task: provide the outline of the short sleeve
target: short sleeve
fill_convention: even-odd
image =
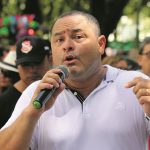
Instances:
[[[14,122],[23,111],[29,104],[36,88],[39,82],[40,81],[37,81],[33,83],[28,87],[26,89],[22,94],[17,103],[13,112],[11,116],[7,122],[1,129],[1,130],[8,127],[9,126]]]

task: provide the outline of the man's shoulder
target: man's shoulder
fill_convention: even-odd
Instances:
[[[121,76],[132,77],[138,77],[139,76],[145,78],[150,78],[148,76],[143,73],[139,70],[124,70],[120,69],[107,65],[106,66],[108,69],[109,74],[117,74],[117,76]]]
[[[149,79],[149,77],[143,73],[139,71],[132,71],[122,70],[119,75],[118,78],[118,79],[122,78],[131,80],[136,77],[143,77],[141,78]]]
[[[108,68],[108,75],[106,75],[110,78],[111,77],[115,83],[126,83],[132,80],[136,77],[141,77],[147,79],[149,79],[149,77],[143,73],[139,71],[136,71],[132,70],[134,71],[123,70],[109,66],[107,66]]]

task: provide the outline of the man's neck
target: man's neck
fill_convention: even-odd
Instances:
[[[99,85],[105,76],[107,71],[107,68],[106,67],[102,67],[98,72],[93,74],[91,78],[90,76],[89,79],[82,81],[70,80],[66,80],[66,85],[67,87],[75,90],[79,92],[80,92],[81,95],[85,98]]]
[[[21,80],[20,80],[14,84],[14,86],[18,91],[22,93],[27,87],[28,85],[24,82]]]

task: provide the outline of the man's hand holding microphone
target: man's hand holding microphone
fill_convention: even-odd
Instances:
[[[57,96],[65,89],[65,84],[63,83],[64,79],[68,77],[69,76],[69,72],[67,68],[68,67],[62,66],[58,66],[60,67],[57,67],[48,71],[44,76],[40,82],[34,93],[32,100],[32,108],[30,109],[33,109],[37,111],[42,113],[47,110],[51,108],[53,105],[55,101]]]

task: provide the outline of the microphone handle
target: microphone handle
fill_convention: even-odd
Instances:
[[[33,102],[33,106],[37,109],[39,109],[46,103],[56,90],[58,88],[54,87],[51,89],[46,89],[42,90],[39,94],[35,99]]]

